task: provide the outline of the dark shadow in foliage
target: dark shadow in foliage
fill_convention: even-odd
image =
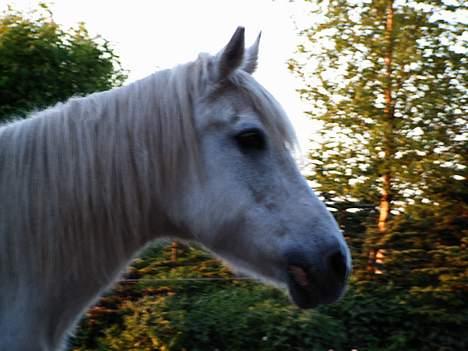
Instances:
[[[339,304],[321,307],[319,311],[333,319],[340,320],[343,324],[346,335],[343,351],[353,349],[374,351],[392,351],[409,350],[426,351],[439,350],[443,351],[456,350],[465,350],[468,345],[464,326],[466,326],[466,312],[451,310],[449,301],[454,301],[455,296],[446,295],[444,300],[438,299],[433,296],[426,296],[419,294],[412,294],[407,290],[390,285],[381,285],[377,283],[365,283],[351,289],[346,296]]]

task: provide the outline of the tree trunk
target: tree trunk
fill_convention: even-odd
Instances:
[[[177,262],[178,250],[178,245],[177,241],[172,241],[171,248],[171,260],[173,263]]]
[[[379,205],[378,232],[378,238],[370,252],[368,270],[375,274],[383,273],[379,268],[384,262],[385,254],[383,247],[387,233],[392,197],[392,171],[391,166],[393,162],[395,153],[394,142],[394,107],[395,105],[392,93],[393,78],[392,73],[392,67],[394,40],[394,15],[393,0],[387,0],[386,17],[385,40],[386,49],[384,61],[385,69],[384,92],[385,105],[383,119],[384,119],[382,136],[383,138],[384,164],[382,178],[382,187]]]

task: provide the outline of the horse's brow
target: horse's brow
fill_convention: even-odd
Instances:
[[[229,115],[229,117],[225,118],[215,118],[218,116],[214,116],[210,118],[209,119],[205,126],[205,130],[220,129],[228,125],[233,125],[237,123],[241,118],[240,114],[236,113]]]

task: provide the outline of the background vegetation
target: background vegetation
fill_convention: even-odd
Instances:
[[[126,76],[119,63],[118,57],[109,45],[107,41],[100,37],[91,38],[83,24],[67,30],[61,28],[54,22],[52,14],[45,5],[41,5],[35,13],[23,14],[12,9],[1,15],[0,22],[0,121],[17,117],[23,117],[34,110],[42,109],[75,95],[84,95],[97,91],[107,90],[114,86],[122,84]]]
[[[334,213],[353,251],[354,269],[350,290],[340,303],[304,312],[291,305],[283,293],[234,276],[222,265],[200,249],[179,244],[159,244],[147,250],[130,268],[121,282],[87,313],[70,345],[70,350],[461,350],[467,349],[467,204],[466,165],[467,145],[466,44],[463,40],[463,17],[457,14],[467,6],[455,0],[309,1],[311,14],[321,19],[317,25],[303,29],[297,55],[289,61],[290,68],[303,82],[300,92],[310,107],[309,114],[323,123],[322,136],[312,144],[308,179]],[[122,84],[125,77],[117,56],[104,39],[90,37],[83,25],[67,31],[56,25],[47,7],[34,14],[22,14],[11,9],[0,17],[0,120],[6,120],[66,99],[74,94],[85,94]]]

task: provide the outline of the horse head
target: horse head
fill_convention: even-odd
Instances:
[[[238,28],[229,42],[221,52],[207,59],[204,81],[206,85],[194,103],[194,124],[199,141],[198,145],[202,168],[202,175],[183,186],[175,220],[185,232],[184,237],[198,242],[242,272],[246,273],[288,289],[293,301],[302,308],[313,307],[321,303],[330,303],[335,301],[343,294],[351,267],[351,260],[348,248],[334,218],[310,188],[301,174],[291,154],[291,149],[294,144],[294,134],[286,116],[278,103],[251,75],[256,68],[259,42],[260,37],[248,50],[244,46],[244,28]]]

